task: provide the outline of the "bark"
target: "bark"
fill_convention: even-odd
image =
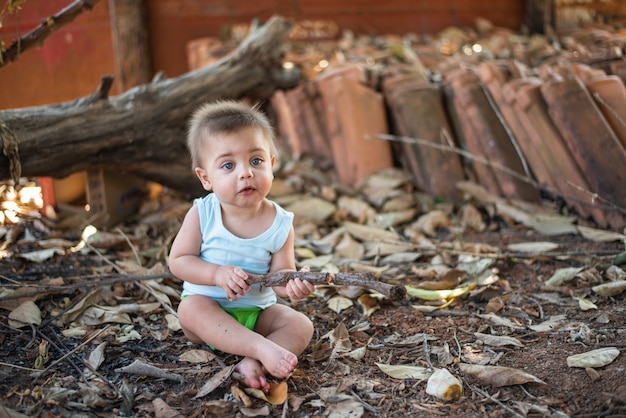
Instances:
[[[379,281],[373,273],[341,273],[305,272],[278,272],[254,276],[247,280],[247,284],[262,283],[265,287],[284,286],[290,280],[297,278],[302,280],[306,280],[315,285],[359,286],[373,290],[382,294],[393,301],[400,301],[406,296],[406,289],[401,286],[397,286]]]
[[[283,70],[281,59],[283,52],[280,46],[289,33],[292,25],[289,20],[276,16],[255,31],[233,52],[216,63],[172,79],[158,80],[133,88],[118,96],[109,98],[110,78],[105,77],[101,86],[95,94],[74,101],[51,105],[8,110],[0,112],[0,139],[5,150],[19,150],[0,154],[0,181],[21,176],[29,177],[46,176],[61,178],[80,170],[106,168],[134,174],[176,190],[193,195],[202,193],[199,183],[191,171],[186,145],[186,123],[190,114],[203,102],[227,98],[236,99],[247,98],[253,101],[263,101],[269,99],[275,90],[294,88],[302,78],[299,70]]]

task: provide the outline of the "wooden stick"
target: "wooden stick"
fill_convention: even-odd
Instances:
[[[339,273],[309,272],[290,272],[277,272],[254,276],[248,279],[248,284],[261,283],[265,286],[269,287],[286,285],[288,281],[297,278],[302,280],[306,280],[315,285],[358,286],[368,288],[382,294],[393,301],[398,301],[403,299],[406,294],[406,289],[401,286],[397,286],[379,281],[373,273]]]

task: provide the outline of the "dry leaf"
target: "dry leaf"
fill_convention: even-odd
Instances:
[[[327,301],[327,306],[336,313],[340,313],[344,310],[352,306],[353,306],[353,301],[350,299],[343,296],[334,296]]]
[[[50,249],[45,249],[31,252],[27,253],[18,254],[18,257],[23,258],[32,262],[39,263],[46,261],[58,254],[63,254],[64,250],[61,248],[48,248]]]
[[[381,308],[380,307],[378,302],[378,298],[373,297],[369,294],[362,294],[357,300],[361,306],[364,312],[364,316],[368,317],[372,315],[376,311]]]
[[[292,204],[287,206],[286,210],[293,212],[295,217],[302,220],[308,220],[320,222],[323,221],[332,215],[336,210],[335,205],[323,199],[315,197],[310,198],[304,198],[298,200]]]
[[[87,361],[91,367],[96,371],[105,360],[105,350],[108,342],[101,342],[89,355]]]
[[[154,418],[175,418],[182,417],[183,415],[170,406],[161,398],[157,398],[152,401],[152,403],[154,410]]]
[[[546,286],[551,286],[558,287],[571,280],[582,271],[585,267],[570,267],[568,268],[563,268],[557,269],[549,279],[545,283]]]
[[[604,242],[621,241],[626,239],[626,235],[610,231],[603,230],[582,226],[580,224],[577,228],[579,232],[584,238],[597,242]]]
[[[270,388],[267,394],[262,391],[258,389],[252,388],[244,388],[244,390],[247,394],[259,399],[266,401],[273,405],[280,405],[284,403],[287,399],[288,389],[287,383],[284,381],[279,384],[269,383]]]
[[[407,379],[426,380],[431,376],[432,372],[428,368],[416,366],[400,365],[391,365],[379,363],[375,363],[383,372],[391,377],[398,379]]]
[[[579,308],[584,311],[595,309],[598,309],[597,305],[596,305],[592,302],[584,298],[574,298],[578,300]]]
[[[616,281],[603,284],[592,287],[592,290],[599,295],[608,297],[615,296],[622,293],[622,292],[626,291],[626,280],[619,280],[621,281]]]
[[[512,337],[492,335],[475,332],[474,335],[481,341],[485,344],[491,346],[505,346],[509,345],[521,347],[524,347],[523,343],[522,343],[517,339]]]
[[[550,331],[555,329],[560,326],[562,322],[566,320],[566,315],[556,315],[541,323],[536,325],[531,325],[527,327],[531,329],[536,332],[541,332]]]
[[[391,242],[400,241],[397,233],[380,228],[349,222],[345,222],[344,226],[349,233],[357,239],[364,242],[369,241],[373,242],[380,241],[386,241]]]
[[[32,301],[26,301],[10,312],[8,316],[9,320],[8,319],[9,326],[16,328],[20,328],[32,325],[37,325],[41,324],[42,318],[40,308]]]
[[[620,354],[620,350],[614,347],[606,347],[567,357],[567,365],[570,367],[593,368],[598,367],[602,367],[611,363]]]
[[[215,359],[215,355],[212,353],[206,350],[197,349],[193,349],[185,352],[178,356],[178,360],[181,361],[188,362],[193,364],[204,363],[209,362]]]
[[[434,396],[445,401],[456,401],[462,396],[463,392],[462,382],[448,371],[447,369],[442,368],[436,370],[428,379],[426,390],[427,394]]]
[[[535,254],[539,254],[557,249],[559,246],[558,244],[550,242],[525,242],[521,243],[516,243],[507,245],[508,250],[512,251],[528,253]]]
[[[418,218],[414,225],[425,234],[432,237],[436,236],[437,230],[441,228],[446,228],[451,227],[452,223],[448,216],[443,211],[439,210],[435,210],[423,215]]]
[[[227,380],[232,374],[235,366],[231,365],[223,369],[214,375],[199,389],[194,398],[198,398],[203,397],[209,394]]]
[[[487,366],[459,363],[459,367],[462,372],[477,378],[482,381],[493,386],[498,387],[515,385],[519,385],[527,383],[534,383],[547,384],[541,380],[541,379],[517,369],[499,366]]]
[[[335,248],[335,257],[340,258],[352,260],[361,260],[363,257],[365,251],[363,245],[354,240],[351,235],[346,233],[343,237],[339,242]]]
[[[467,293],[476,286],[472,285],[453,289],[431,290],[417,288],[407,285],[405,287],[409,296],[415,297],[424,300],[433,300],[431,301],[450,299],[457,298]]]

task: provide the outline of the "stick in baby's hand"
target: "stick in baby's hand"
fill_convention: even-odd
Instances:
[[[370,289],[379,292],[391,300],[396,301],[402,300],[406,295],[406,291],[405,287],[393,285],[379,281],[373,273],[335,273],[313,272],[303,272],[290,271],[286,272],[279,272],[253,276],[247,280],[248,284],[261,283],[266,287],[281,286],[286,285],[289,280],[297,278],[308,281],[314,285],[358,286]]]

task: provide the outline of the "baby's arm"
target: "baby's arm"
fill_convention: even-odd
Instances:
[[[279,251],[273,254],[269,273],[284,271],[295,271],[294,233],[294,229],[292,227],[285,243]],[[292,279],[284,286],[276,286],[272,288],[279,297],[295,300],[303,299],[307,297],[316,290],[314,285],[307,281],[303,281],[299,279]]]
[[[229,299],[237,300],[237,295],[243,295],[249,290],[249,286],[246,282],[248,274],[238,267],[230,266],[224,266],[207,262],[199,257],[202,239],[200,231],[200,224],[197,206],[193,206],[188,212],[174,241],[171,248],[168,261],[170,270],[176,277],[187,282],[201,285],[218,286],[225,290]]]

